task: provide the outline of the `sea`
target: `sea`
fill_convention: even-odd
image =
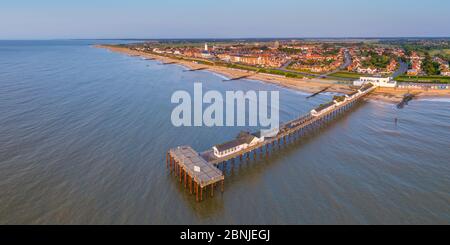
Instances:
[[[44,40],[38,41],[0,41],[0,224],[450,224],[450,100],[445,98],[415,99],[401,110],[393,104],[368,99],[327,126],[287,146],[273,152],[268,158],[239,162],[225,171],[225,192],[217,191],[198,203],[166,168],[165,155],[168,149],[182,145],[189,145],[199,152],[210,149],[213,145],[232,140],[241,130],[253,130],[253,127],[175,127],[171,122],[171,114],[176,105],[170,101],[175,91],[192,91],[194,83],[201,82],[204,90],[229,91],[278,91],[280,96],[279,114],[282,121],[291,120],[332,99],[333,94],[323,94],[307,99],[309,94],[257,81],[245,80],[227,81],[219,75],[206,71],[185,72],[186,68],[178,65],[163,65],[158,61],[129,56],[94,47],[95,44],[136,42],[128,40]]]

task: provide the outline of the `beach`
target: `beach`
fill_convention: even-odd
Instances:
[[[177,59],[129,49],[130,48],[113,45],[96,45],[93,47],[107,49],[113,52],[117,52],[131,56],[136,56],[158,60],[166,63],[171,62],[181,65],[189,69],[204,69],[224,76],[231,79],[239,77],[246,76],[246,79],[257,80],[309,93],[315,93],[324,89],[327,88],[326,92],[341,93],[348,93],[354,90],[350,86],[343,84],[337,84],[337,81],[326,79],[319,79],[315,78],[311,79],[307,79],[289,78],[282,76],[263,73],[259,73],[220,66],[214,66],[201,64],[190,61]],[[394,103],[400,102],[406,93],[412,93],[417,98],[443,97],[450,98],[450,90],[413,90],[394,88],[379,88],[367,97],[369,99],[380,100],[385,102]]]

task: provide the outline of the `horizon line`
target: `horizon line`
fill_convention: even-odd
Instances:
[[[241,39],[245,40],[260,39],[284,40],[293,39],[341,39],[418,39],[422,38],[427,39],[438,39],[442,38],[446,39],[450,39],[450,35],[448,36],[366,36],[368,37],[361,36],[335,37],[331,36],[327,37],[326,36],[320,37],[210,37],[206,38],[198,37],[185,37],[187,38],[179,37],[167,37],[155,38],[147,37],[143,38],[127,37],[119,38],[121,37],[111,38],[28,38],[18,39],[14,38],[10,39],[0,39],[0,41],[41,41],[74,40],[234,40]]]

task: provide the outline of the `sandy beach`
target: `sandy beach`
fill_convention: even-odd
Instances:
[[[145,58],[149,58],[165,62],[174,62],[189,69],[197,69],[201,68],[213,72],[220,74],[228,78],[234,78],[244,76],[248,76],[247,79],[257,80],[274,84],[288,88],[310,93],[314,93],[326,88],[328,88],[326,92],[345,93],[352,92],[352,87],[342,84],[337,84],[336,81],[321,79],[306,79],[288,78],[281,76],[234,69],[221,66],[213,66],[200,64],[190,61],[175,59],[129,49],[129,48],[110,45],[97,45],[93,47],[107,49],[113,52],[117,52],[131,56],[139,56]],[[450,98],[450,90],[413,90],[394,88],[379,88],[367,98],[393,103],[397,103],[401,101],[404,94],[409,93],[415,94],[416,98],[433,97],[443,97]]]

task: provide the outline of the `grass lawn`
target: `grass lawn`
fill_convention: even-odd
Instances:
[[[317,72],[313,72],[307,69],[296,69],[292,68],[291,64],[290,66],[289,66],[285,69],[295,72],[300,72],[312,74],[317,75],[321,75],[322,73]]]
[[[214,64],[215,63],[210,61],[198,59],[194,59],[182,57],[178,59],[189,61],[196,62],[200,64],[209,65],[213,66]]]
[[[276,69],[266,68],[262,68],[258,70],[258,72],[271,74],[275,75],[279,75],[291,78],[302,78],[305,76],[298,74],[297,74],[293,72],[281,71]]]
[[[358,79],[363,76],[371,76],[367,74],[362,74],[350,72],[337,72],[332,74],[328,75],[328,77],[337,78],[351,78]]]
[[[244,65],[240,64],[234,64],[228,63],[216,62],[216,66],[217,65],[225,66],[231,68],[244,70],[251,71],[258,71],[259,69],[259,68],[251,66]]]
[[[249,71],[253,71],[261,73],[265,73],[270,74],[284,76],[292,78],[303,78],[304,76],[291,72],[286,72],[271,68],[263,68],[252,66],[241,64],[234,64],[222,62],[216,62],[216,65],[219,65],[224,66],[230,68],[245,70]]]

